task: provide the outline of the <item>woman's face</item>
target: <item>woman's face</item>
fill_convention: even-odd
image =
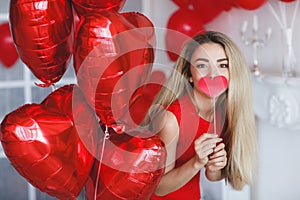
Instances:
[[[204,77],[208,77],[213,78],[217,76],[222,76],[226,78],[228,82],[229,80],[229,62],[224,49],[220,44],[214,43],[206,43],[202,44],[196,49],[192,55],[191,60],[191,67],[190,65],[191,76],[189,81],[194,83],[194,89],[201,91],[198,84],[200,79]]]

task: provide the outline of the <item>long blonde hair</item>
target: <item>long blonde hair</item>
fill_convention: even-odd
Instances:
[[[217,43],[223,46],[229,61],[229,77],[228,90],[217,99],[217,107],[225,106],[226,110],[224,114],[226,124],[222,134],[226,147],[228,161],[227,165],[222,171],[223,175],[233,187],[238,190],[242,189],[245,184],[252,184],[256,170],[257,154],[257,145],[254,114],[252,108],[252,97],[250,73],[244,57],[239,49],[233,41],[227,36],[219,32],[209,31],[208,32],[197,35],[185,45],[175,65],[174,69],[170,75],[166,83],[157,96],[153,105],[160,105],[166,107],[175,100],[187,93],[189,94],[193,102],[195,102],[193,97],[191,83],[188,82],[190,75],[190,60],[193,53],[198,46],[205,43]],[[147,114],[145,122],[149,122],[151,118]],[[158,115],[152,113],[152,116]]]

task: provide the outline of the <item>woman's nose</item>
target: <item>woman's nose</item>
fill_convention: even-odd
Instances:
[[[219,72],[216,66],[215,65],[211,65],[210,68],[209,75],[212,79],[213,78],[219,75]]]

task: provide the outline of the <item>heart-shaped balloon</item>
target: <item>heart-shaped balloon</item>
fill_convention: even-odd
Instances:
[[[113,130],[109,129],[110,138],[106,140],[102,159],[99,157],[93,168],[86,186],[86,196],[88,200],[102,199],[117,200],[142,200],[149,199],[159,182],[164,172],[164,166],[166,159],[166,152],[163,141],[156,135],[149,137],[149,136],[154,134],[145,130],[137,129],[130,132],[130,135],[125,132],[121,134],[114,133]],[[143,136],[147,136],[147,138],[142,138]],[[102,161],[99,167],[100,161]]]
[[[228,85],[228,81],[226,77],[222,76],[218,76],[214,77],[205,76],[199,80],[199,86],[200,90],[210,97],[214,98],[218,96],[226,90]]]
[[[96,150],[96,145],[99,125],[94,114],[85,101],[83,97],[75,86],[69,85],[58,89],[52,93],[40,104],[25,104],[7,115],[2,122],[0,136],[3,148],[6,155],[16,170],[33,185],[42,191],[47,193],[60,199],[72,199],[79,195],[88,177],[94,161],[94,154]]]
[[[123,7],[125,3],[125,0],[72,0],[74,7],[79,16],[82,16],[86,14],[87,13],[95,13],[100,12],[104,10],[107,10],[120,11]]]
[[[10,20],[13,38],[21,59],[36,77],[44,83],[39,85],[46,87],[59,81],[67,69],[72,54],[73,38],[73,19],[72,6],[70,1],[62,0],[10,0]]]
[[[154,50],[155,42],[153,25],[149,19],[142,14],[130,12],[121,14],[111,11],[104,11],[90,15],[83,16],[77,28],[74,47],[74,66],[79,85],[89,103],[95,110],[97,114],[103,123],[109,126],[119,122],[125,112],[129,111],[130,99],[136,99],[131,97],[135,90],[149,78],[154,58]],[[136,96],[140,94],[135,93]]]

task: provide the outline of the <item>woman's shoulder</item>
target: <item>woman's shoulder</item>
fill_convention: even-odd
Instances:
[[[161,137],[163,135],[164,137],[168,135],[172,135],[179,131],[179,125],[176,117],[175,114],[170,111],[166,110],[163,112],[162,112],[157,116],[153,119],[152,124],[152,131],[155,132],[159,133]]]

